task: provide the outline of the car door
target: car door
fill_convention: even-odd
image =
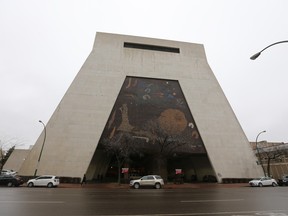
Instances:
[[[141,178],[140,185],[144,186],[148,185],[148,176],[144,176]]]
[[[155,184],[155,180],[154,176],[149,176],[149,184],[150,186],[154,186]]]
[[[273,178],[267,177],[267,185],[272,185],[273,181],[272,179]]]
[[[145,185],[148,186],[153,186],[155,182],[155,180],[153,176],[147,176],[146,180],[145,181]]]
[[[267,177],[266,177],[262,179],[262,183],[265,187],[266,186],[272,185],[272,179]]]
[[[45,186],[47,181],[47,177],[45,176],[40,176],[42,177],[38,177],[35,182],[35,186]]]

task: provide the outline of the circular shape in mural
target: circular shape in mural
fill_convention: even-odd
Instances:
[[[181,111],[177,109],[167,109],[161,113],[159,118],[158,119],[159,124],[161,128],[167,132],[168,134],[175,135],[181,133],[186,127],[188,122],[187,121],[184,113]]]

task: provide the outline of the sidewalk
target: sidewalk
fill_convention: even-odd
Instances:
[[[230,188],[249,187],[248,183],[241,183],[229,184],[209,183],[186,183],[182,184],[166,183],[163,188],[168,189],[184,189],[193,188],[195,189],[200,188]],[[60,183],[59,188],[86,188],[105,189],[130,189],[129,184],[125,184],[111,183],[88,183],[82,186],[80,184],[76,184]]]

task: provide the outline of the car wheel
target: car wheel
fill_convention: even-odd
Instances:
[[[261,187],[263,186],[262,183],[259,183],[258,186]]]
[[[135,189],[139,189],[140,188],[140,184],[139,183],[135,183],[134,186]]]
[[[160,189],[161,188],[161,184],[160,183],[156,183],[155,186],[156,189]]]
[[[53,184],[51,182],[47,184],[48,189],[49,188],[52,188],[53,186]]]
[[[12,182],[8,182],[7,186],[10,187],[14,186],[13,185],[13,183]]]
[[[272,184],[273,187],[276,187],[277,185],[274,181]]]
[[[33,187],[34,185],[31,181],[28,185],[28,187]]]

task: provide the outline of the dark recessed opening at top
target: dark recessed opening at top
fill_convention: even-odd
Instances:
[[[128,42],[124,42],[124,47],[129,48],[142,49],[147,50],[160,51],[165,52],[180,53],[180,49],[179,48],[169,47],[153,45],[145,44],[134,43]]]

